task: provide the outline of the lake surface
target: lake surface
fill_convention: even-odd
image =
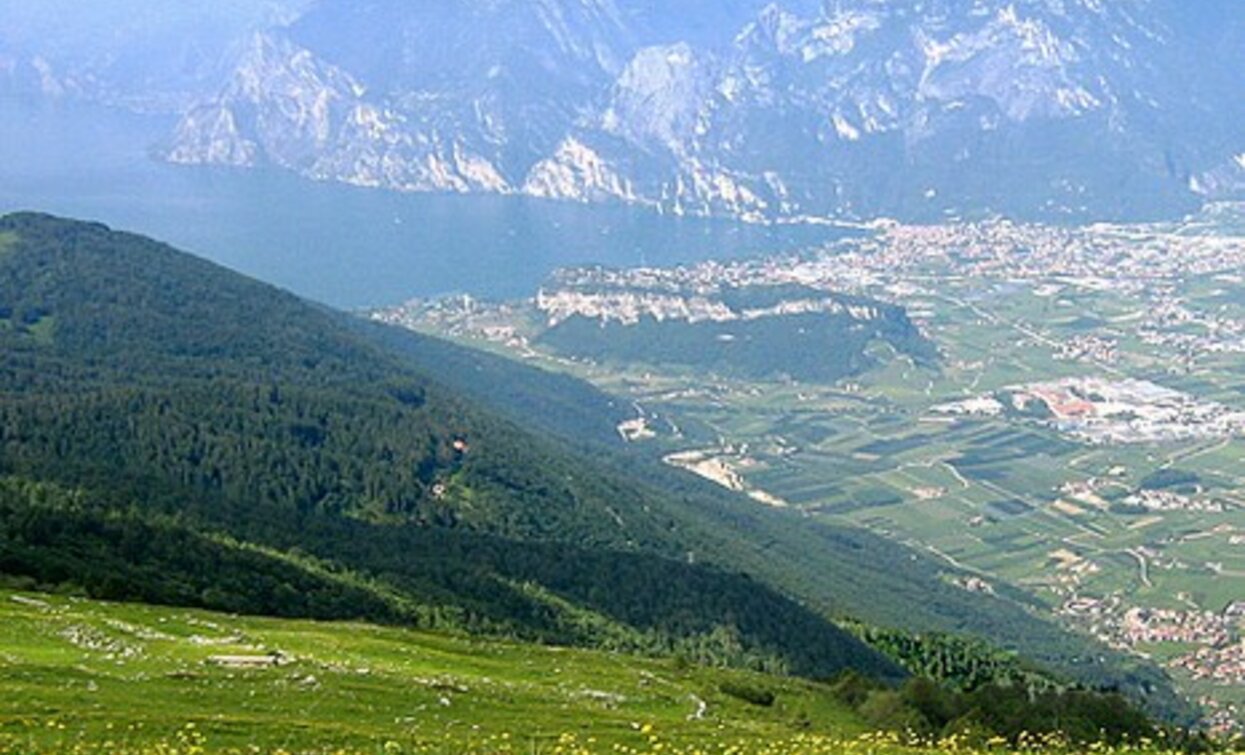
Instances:
[[[663,265],[791,250],[842,237],[846,231],[822,226],[767,228],[727,221],[662,217],[648,211],[616,206],[589,206],[507,197],[402,194],[306,181],[286,172],[174,167],[152,159],[151,152],[171,132],[172,120],[85,106],[36,105],[0,98],[0,212],[35,210],[104,222],[116,228],[144,233],[309,298],[346,308],[395,304],[412,298],[464,293],[493,298],[530,296],[555,267],[592,263],[614,266]]]

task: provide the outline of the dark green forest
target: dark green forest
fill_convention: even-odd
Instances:
[[[699,659],[815,674],[852,667],[895,678],[898,669],[818,614],[728,568],[689,565],[670,503],[560,450],[557,443],[479,410],[352,333],[339,316],[135,236],[111,233],[105,227],[25,215],[0,222],[16,239],[0,263],[0,292],[10,325],[1,332],[0,451],[4,572],[43,584],[77,588],[95,597],[187,604],[233,611],[324,618],[363,618],[462,631],[482,631],[553,642],[689,654]]]
[[[950,689],[929,679],[916,676],[896,688],[886,687],[850,671],[831,683],[833,695],[857,711],[865,721],[882,730],[905,732],[914,739],[957,736],[962,746],[995,747],[1001,742],[1023,750],[1045,744],[1047,749],[1058,749],[1043,736],[1056,732],[1063,747],[1073,752],[1092,747],[1112,746],[1166,737],[1175,748],[1196,751],[1209,745],[1207,741],[1178,730],[1161,730],[1122,695],[1074,689],[1036,691],[1019,686],[992,683],[967,692]]]
[[[1033,694],[1062,690],[1074,686],[1014,653],[1003,651],[988,643],[974,638],[938,632],[919,633],[869,625],[856,621],[842,621],[840,625],[917,677],[935,681],[950,690],[968,693],[989,686],[1017,687]]]

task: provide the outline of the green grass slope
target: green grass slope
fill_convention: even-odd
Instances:
[[[361,624],[250,618],[183,609],[96,602],[0,588],[0,754],[201,755],[208,753],[562,753],[809,755],[850,752],[893,753],[1048,751],[1157,752],[1158,732],[1117,698],[1074,693],[1064,697],[1031,697],[1023,690],[984,690],[976,696],[956,696],[916,679],[891,692],[850,673],[830,684],[594,651],[550,648]],[[926,730],[922,736],[896,733],[909,727]]]
[[[357,624],[246,618],[182,609],[103,603],[0,590],[0,752],[158,752],[161,744],[180,747],[179,752],[253,751],[334,752],[340,747],[362,752],[552,752],[567,735],[599,752],[617,745],[646,749],[654,732],[671,748],[716,742],[745,742],[752,750],[800,735],[850,738],[865,730],[862,722],[821,684],[598,652],[547,648]],[[212,660],[224,656],[261,659],[274,651],[283,655],[280,665],[238,669]],[[774,695],[772,705],[756,705],[724,690],[756,689]]]

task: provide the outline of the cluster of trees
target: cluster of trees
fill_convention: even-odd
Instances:
[[[318,514],[295,519],[242,516],[209,524],[194,517],[156,513],[137,505],[123,508],[100,504],[90,493],[17,478],[0,478],[0,573],[25,578],[25,586],[77,592],[94,598],[201,607],[231,612],[325,619],[356,618],[444,631],[482,633],[525,640],[682,657],[699,663],[814,676],[856,667],[878,678],[899,678],[900,670],[829,627],[823,618],[745,577],[647,555],[517,541],[445,528],[393,526]]]
[[[86,495],[65,490],[56,485],[6,478],[0,480],[0,573],[16,579],[19,586],[70,592],[100,599],[205,607],[223,611],[325,619],[353,616],[430,626],[441,625],[431,613],[391,600],[348,571],[320,568],[314,561],[240,543],[228,537],[201,532],[178,523],[175,519],[155,516],[137,509],[105,510],[94,508]]]
[[[1073,745],[1100,743],[1116,745],[1155,737],[1159,734],[1153,722],[1119,694],[1074,689],[1037,691],[1021,686],[988,684],[967,692],[950,689],[930,679],[915,676],[897,688],[885,687],[850,671],[832,684],[833,695],[856,711],[867,723],[880,729],[903,733],[925,739],[955,735],[966,738],[968,744],[984,745],[995,738],[1005,739],[1011,746],[1023,746],[1026,740],[1044,735],[1059,735]]]
[[[834,695],[857,711],[866,722],[877,728],[912,735],[925,741],[956,735],[966,744],[986,745],[1001,739],[1018,748],[1048,740],[1045,736],[1075,747],[1096,743],[1117,744],[1161,739],[1175,751],[1201,752],[1219,750],[1218,744],[1203,734],[1183,727],[1160,724],[1132,700],[1121,693],[1110,678],[1102,677],[1101,686],[1069,681],[1016,655],[976,638],[940,632],[915,633],[847,620],[838,623],[913,675],[902,684],[891,688],[858,673],[846,672],[829,682]]]
[[[933,680],[953,690],[969,693],[988,686],[1014,687],[1033,693],[1056,691],[1070,686],[1054,677],[1051,673],[1017,656],[976,638],[939,632],[919,633],[864,624],[857,621],[841,621],[840,625],[847,629],[867,644],[887,656],[915,676]]]

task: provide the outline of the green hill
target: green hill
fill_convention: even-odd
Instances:
[[[565,734],[600,752],[615,745],[644,748],[655,733],[669,746],[743,740],[753,750],[801,735],[853,738],[865,729],[862,720],[823,687],[812,682],[588,651],[557,649],[367,625],[237,617],[185,609],[88,602],[0,589],[0,753],[88,753],[95,755],[213,752],[234,748],[234,752],[366,752],[551,752]],[[760,689],[775,697],[771,705],[755,705],[721,690]],[[269,653],[281,653],[280,665],[269,665]]]
[[[881,345],[924,363],[937,362],[936,348],[919,331],[901,307],[862,297],[828,293],[796,285],[727,287],[713,295],[695,294],[729,314],[729,319],[697,319],[645,314],[633,322],[576,314],[544,330],[536,340],[562,355],[604,363],[680,365],[702,373],[747,378],[772,378],[782,376],[798,381],[829,382],[861,373],[876,363],[870,348]],[[601,292],[587,285],[573,289],[575,294]],[[622,292],[643,295],[656,292],[642,288]],[[616,293],[615,289],[605,288],[604,293]],[[686,300],[675,300],[690,307]]]
[[[0,349],[0,475],[0,569],[45,584],[79,587],[92,596],[200,606],[240,612],[325,618],[364,618],[426,627],[470,629],[546,641],[686,654],[699,660],[819,675],[850,667],[893,678],[898,668],[814,612],[732,569],[688,564],[673,501],[647,492],[544,438],[481,410],[358,336],[344,317],[145,239],[96,226],[30,214],[0,219],[0,231],[11,240],[0,263]]]

